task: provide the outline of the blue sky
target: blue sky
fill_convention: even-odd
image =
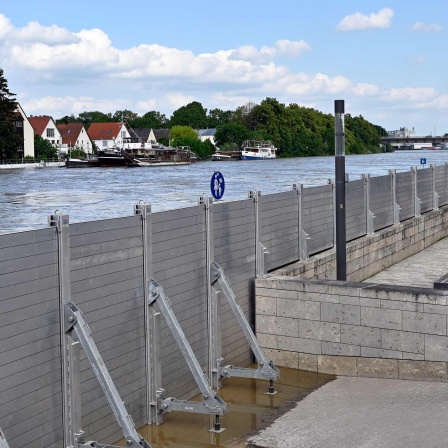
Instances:
[[[207,108],[234,109],[249,102],[257,103],[269,96],[286,104],[293,103],[332,113],[335,99],[345,99],[347,113],[358,115],[389,130],[413,126],[418,135],[441,134],[448,132],[448,80],[445,55],[448,23],[448,4],[439,0],[415,1],[315,1],[306,2],[283,0],[262,3],[251,0],[208,2],[202,0],[155,2],[135,0],[129,3],[102,0],[67,2],[54,1],[0,0],[0,60],[10,87],[28,115],[47,114],[56,118],[89,110],[112,112],[126,108],[141,114],[151,110],[158,110],[169,116],[177,108],[197,99]]]

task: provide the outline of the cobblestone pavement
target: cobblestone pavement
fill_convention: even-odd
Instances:
[[[294,408],[256,436],[249,439],[249,446],[268,448],[437,448],[448,446],[448,384],[414,381],[383,379],[339,377],[310,394]]]
[[[370,283],[392,284],[406,286],[411,286],[428,288],[432,288],[434,281],[448,273],[448,237],[429,247],[417,254],[409,257],[401,261],[364,281]]]

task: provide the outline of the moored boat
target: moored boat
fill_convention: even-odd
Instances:
[[[192,152],[186,147],[177,148],[169,147],[159,147],[148,152],[144,158],[135,156],[124,151],[121,152],[127,167],[142,167],[161,166],[184,165],[188,165],[192,163]]]
[[[242,160],[258,160],[275,159],[277,150],[274,146],[270,141],[246,141],[243,146],[243,149],[241,155]]]
[[[95,167],[99,167],[100,165],[98,159],[84,159],[70,158],[66,160],[65,164],[67,168],[76,168]]]
[[[242,159],[242,155],[241,151],[216,151],[212,156],[212,161],[235,161],[240,160]]]

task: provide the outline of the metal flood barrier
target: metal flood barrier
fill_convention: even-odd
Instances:
[[[157,317],[160,298],[149,304],[151,279],[157,279],[170,303],[170,307],[196,360],[196,372],[203,372],[211,389],[220,387],[222,379],[239,374],[268,381],[275,381],[275,370],[259,351],[252,331],[255,301],[253,287],[255,277],[334,246],[334,184],[306,188],[296,183],[290,191],[266,195],[252,190],[244,200],[214,203],[207,195],[199,198],[198,205],[154,213],[150,205],[142,202],[136,205],[133,216],[71,224],[67,215],[56,212],[50,218],[48,228],[0,235],[0,426],[5,433],[0,438],[0,448],[67,448],[70,440],[70,365],[72,342],[65,331],[65,309],[73,302],[81,310],[95,338],[95,343],[121,401],[126,403],[126,415],[132,416],[135,428],[160,422],[162,397],[157,391],[163,389],[163,396],[186,402],[202,392],[166,319]],[[351,240],[448,204],[448,168],[447,164],[370,178],[368,174],[347,183],[347,240]],[[86,440],[94,440],[107,446],[122,437],[122,430],[84,350],[79,350],[80,413],[77,417]],[[246,369],[255,359],[258,365],[257,369]],[[159,356],[160,363],[151,362],[152,356]]]

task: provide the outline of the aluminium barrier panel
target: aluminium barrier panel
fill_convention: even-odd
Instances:
[[[433,209],[433,176],[431,168],[426,168],[424,169],[417,169],[417,195],[421,202],[421,206],[420,210],[422,214]]]
[[[223,269],[230,283],[238,304],[242,309],[250,324],[254,325],[255,306],[254,293],[254,282],[256,270],[255,261],[255,203],[253,199],[218,203],[214,204],[214,259]],[[246,366],[253,362],[252,353],[233,313],[224,297],[221,297],[222,315],[221,313],[222,354],[224,358],[224,364],[230,364]]]
[[[303,189],[302,211],[303,211],[302,225],[304,230],[308,234],[310,239],[308,243],[308,252],[310,255],[333,247],[334,243],[334,216],[333,193],[333,185],[329,184],[328,185],[306,188]]]
[[[91,330],[95,341],[118,391],[137,427],[146,423],[146,373],[144,340],[142,254],[142,229],[140,216],[129,217],[70,224],[71,300],[80,307]],[[112,443],[121,438],[122,434],[100,385],[82,349],[80,362],[81,376],[82,426],[86,434],[86,439],[100,440],[104,443]]]
[[[208,360],[207,282],[206,255],[206,226],[204,206],[195,206],[160,212],[152,214],[152,254],[150,262],[152,267],[153,277],[163,288],[172,305],[173,310],[186,337],[202,368],[207,372]],[[199,391],[187,364],[165,320],[161,318],[160,343],[162,371],[162,386],[165,390],[165,396],[173,396],[180,399],[190,399]]]
[[[366,195],[365,180],[363,179],[347,182],[346,185],[346,239],[349,241],[363,236],[367,234],[367,223],[366,200]]]
[[[439,196],[439,206],[442,206],[448,204],[448,164],[443,165],[435,167],[436,173],[436,191]]]
[[[384,175],[386,176],[370,177],[370,209],[374,216],[373,222],[375,231],[393,225],[394,221],[393,210],[393,200],[392,177],[391,175]]]
[[[415,216],[415,202],[414,173],[410,171],[407,172],[400,172],[396,174],[396,202],[400,208],[399,213],[400,222]]]
[[[60,336],[59,303],[58,252],[57,232],[55,228],[45,229],[12,234],[0,235],[0,425],[11,448],[61,448],[63,435]]]
[[[265,256],[265,264],[266,272],[299,259],[299,239],[298,235],[299,227],[299,199],[297,191],[293,190],[288,192],[276,193],[263,196],[259,198],[261,243],[265,246],[268,253]]]

